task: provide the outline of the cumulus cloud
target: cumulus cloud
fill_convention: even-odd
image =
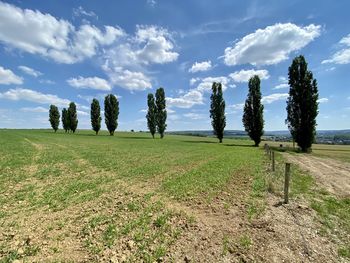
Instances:
[[[275,93],[273,94],[272,94],[265,96],[262,97],[262,103],[266,104],[270,104],[276,101],[282,100],[286,100],[288,98],[289,94],[287,93]]]
[[[67,106],[70,102],[69,100],[60,98],[56,95],[49,94],[45,94],[40,92],[29,89],[19,88],[15,88],[17,89],[9,89],[9,90],[2,93],[0,93],[0,99],[6,99],[10,100],[15,101],[23,100],[42,104],[54,104],[58,106]]]
[[[319,103],[326,103],[330,100],[327,98],[321,98],[316,101]]]
[[[223,55],[225,64],[230,66],[242,64],[263,65],[269,65],[276,64],[284,60],[288,59],[289,54],[304,47],[320,35],[322,26],[311,24],[309,26],[301,27],[291,23],[287,23],[283,24],[279,23],[262,29],[259,29],[236,42],[233,47],[227,47]]]
[[[328,63],[341,64],[346,64],[350,63],[350,33],[348,36],[344,37],[340,40],[339,45],[343,47],[343,48],[332,55],[330,59],[324,60],[323,59],[322,64]]]
[[[167,105],[170,107],[172,106],[180,108],[190,108],[196,105],[204,104],[204,101],[203,94],[197,90],[194,90],[192,89],[185,94],[181,96],[176,98],[172,98],[170,97],[166,98]]]
[[[197,90],[203,92],[209,92],[211,91],[213,82],[219,82],[223,85],[222,86],[223,91],[225,91],[229,82],[229,78],[224,76],[221,76],[217,77],[207,77],[201,80],[201,81],[197,87]]]
[[[147,65],[154,64],[163,64],[172,62],[178,59],[179,54],[173,50],[174,46],[171,33],[162,27],[138,25],[136,29],[135,36],[129,36],[127,41],[108,50],[106,52],[104,56],[105,63],[102,67],[109,77],[112,83],[121,87],[132,91],[143,90],[151,88],[151,78],[147,76],[145,68]]]
[[[39,71],[33,69],[29,67],[21,65],[21,66],[18,67],[21,71],[25,73],[34,77],[37,77],[42,75],[44,74]]]
[[[255,70],[251,69],[249,70],[242,70],[234,72],[229,75],[235,82],[248,82],[250,78],[254,76],[254,75],[258,75],[259,76],[261,80],[268,79],[270,76],[268,71],[266,70]]]
[[[173,51],[174,46],[171,40],[171,34],[165,29],[160,27],[154,26],[150,26],[138,25],[135,36],[135,41],[140,45],[144,45],[141,49],[136,51],[137,56],[146,64],[151,63],[163,64],[177,60],[179,54]]]
[[[112,89],[111,85],[104,79],[97,77],[89,77],[85,78],[80,76],[77,78],[71,78],[67,80],[67,83],[71,86],[77,88],[83,88],[90,89],[103,90],[108,91]]]
[[[6,69],[0,66],[0,84],[8,85],[13,84],[21,84],[23,83],[23,79],[15,74],[9,69]]]
[[[57,19],[51,15],[28,9],[23,9],[7,3],[0,2],[0,41],[9,46],[33,54],[38,54],[45,57],[50,58],[59,63],[71,64],[81,61],[87,57],[91,57],[96,54],[99,47],[112,44],[115,40],[124,35],[124,33],[119,27],[105,26],[104,32],[94,26],[88,25],[82,25],[78,30],[68,21],[61,19]]]
[[[217,77],[208,77],[201,79],[200,78],[196,80],[196,81],[200,82],[196,88],[193,88],[188,91],[182,95],[176,98],[167,97],[167,104],[170,106],[182,108],[190,108],[194,106],[195,105],[199,105],[204,104],[204,93],[207,93],[211,91],[212,86],[213,82],[221,82],[223,91],[226,90],[229,83],[229,78],[224,76],[221,76]]]
[[[195,62],[189,70],[189,72],[193,73],[203,71],[207,71],[211,69],[212,67],[211,61],[209,59],[208,61],[200,62]]]
[[[110,81],[114,86],[118,86],[122,88],[124,88],[131,91],[140,91],[152,88],[151,79],[148,77],[142,72],[132,71],[118,67],[110,68],[112,67],[105,66],[104,69],[110,79]]]

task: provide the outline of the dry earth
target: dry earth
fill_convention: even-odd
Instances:
[[[332,159],[326,158],[316,157],[309,154],[297,154],[283,153],[284,157],[291,162],[298,165],[301,168],[308,171],[311,175],[315,177],[317,183],[328,191],[337,196],[342,197],[350,197],[350,164]]]

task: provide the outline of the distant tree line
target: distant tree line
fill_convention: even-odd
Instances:
[[[105,123],[108,130],[112,137],[118,125],[119,107],[119,103],[115,95],[110,94],[105,97],[104,105],[104,109]],[[68,109],[63,108],[62,113],[62,126],[66,133],[72,131],[74,134],[78,126],[78,122],[76,105],[73,101],[69,105]],[[97,136],[101,128],[101,112],[100,105],[98,100],[94,98],[92,101],[90,113],[92,130],[94,130]],[[58,109],[55,105],[51,105],[49,112],[49,119],[51,126],[54,129],[55,133],[58,129],[60,119],[60,115]]]
[[[291,133],[294,142],[296,142],[303,152],[310,151],[312,144],[315,140],[316,128],[316,118],[318,114],[318,94],[317,81],[313,77],[312,72],[308,70],[307,62],[303,56],[297,56],[293,61],[288,70],[289,81],[288,81],[290,88],[287,103],[287,117],[285,121]],[[260,87],[260,77],[256,75],[250,78],[248,84],[248,94],[244,106],[242,119],[243,125],[250,138],[254,141],[254,145],[258,146],[264,133],[264,124],[262,98]],[[160,138],[163,138],[167,126],[166,122],[167,116],[165,92],[163,88],[159,88],[154,95],[150,92],[147,97],[147,102],[148,108],[146,117],[148,129],[154,139],[156,131],[160,134]],[[212,89],[210,109],[210,116],[214,134],[222,143],[226,125],[225,102],[221,83],[213,82]],[[109,93],[104,100],[104,111],[105,123],[110,135],[113,136],[118,126],[119,106],[119,102],[115,95]],[[75,102],[70,102],[68,109],[64,108],[62,111],[62,125],[65,132],[75,132],[78,125],[77,112]],[[101,128],[101,111],[98,99],[93,99],[90,112],[92,129],[97,135]],[[49,119],[51,126],[55,132],[58,130],[60,115],[58,109],[55,105],[51,105],[49,112]]]

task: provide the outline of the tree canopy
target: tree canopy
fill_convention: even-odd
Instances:
[[[119,107],[119,103],[115,95],[111,94],[110,94],[105,97],[104,103],[104,107],[105,123],[109,132],[111,136],[113,136],[115,131],[116,130],[118,125]]]
[[[212,85],[211,105],[210,106],[210,118],[212,119],[211,123],[214,131],[214,135],[216,135],[219,140],[220,144],[222,142],[224,133],[224,129],[226,125],[225,108],[225,102],[223,96],[222,87],[221,83],[214,82]]]
[[[312,72],[308,70],[307,62],[303,56],[298,56],[293,61],[289,69],[288,76],[289,74],[289,86],[290,84],[289,96],[287,102],[287,116],[286,123],[290,131],[294,141],[296,142],[303,152],[310,151],[315,138],[316,128],[316,118],[318,114],[318,94],[317,81],[313,77]]]
[[[258,146],[261,141],[261,137],[263,134],[263,128],[264,124],[263,115],[263,110],[264,108],[261,102],[260,80],[259,76],[255,75],[249,79],[249,83],[248,85],[249,89],[246,101],[245,102],[243,118],[242,119],[245,130],[253,141],[255,142],[255,146]]]

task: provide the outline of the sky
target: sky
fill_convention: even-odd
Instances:
[[[118,97],[120,109],[118,130],[146,130],[147,94],[161,87],[165,88],[168,116],[168,131],[211,129],[209,113],[211,85],[213,81],[222,82],[226,104],[226,129],[242,129],[242,109],[247,95],[249,78],[257,74],[261,79],[262,100],[264,107],[265,130],[286,130],[286,100],[288,96],[288,68],[295,56],[304,55],[312,72],[318,83],[319,95],[319,114],[317,118],[317,129],[350,129],[350,40],[349,19],[350,1],[288,1],[239,1],[223,0],[213,1],[199,0],[177,1],[164,0],[78,1],[61,0],[53,1],[0,1],[0,128],[49,128],[48,111],[50,104],[57,105],[61,111],[71,100],[77,104],[80,129],[90,129],[90,103],[94,97],[100,101],[102,111],[104,96],[111,93]]]

